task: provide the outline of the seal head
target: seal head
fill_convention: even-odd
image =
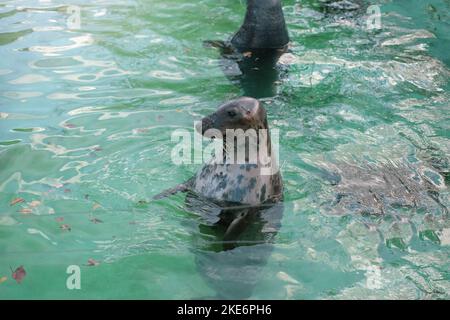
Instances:
[[[253,129],[257,130],[262,129],[268,129],[266,111],[259,101],[253,98],[246,97],[242,97],[238,99],[232,100],[220,106],[216,112],[202,119],[201,128],[198,125],[197,131],[203,135],[210,129],[214,129],[219,130],[225,137],[227,129],[234,129],[232,130],[240,129],[244,130]],[[210,136],[205,136],[210,138]]]

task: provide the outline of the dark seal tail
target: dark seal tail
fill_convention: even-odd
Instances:
[[[289,38],[282,9],[281,0],[247,0],[247,10],[244,22],[240,29],[234,36],[231,41],[232,45],[237,48],[246,50],[251,49],[272,49],[285,47],[289,43]]]

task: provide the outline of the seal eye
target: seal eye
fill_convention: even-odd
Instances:
[[[228,111],[228,116],[232,118],[236,116],[236,112],[234,111]]]

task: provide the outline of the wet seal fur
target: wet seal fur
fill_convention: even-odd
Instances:
[[[231,43],[235,48],[242,52],[247,50],[268,49],[277,49],[284,48],[289,42],[289,38],[287,30],[280,0],[247,0],[247,9],[244,22],[236,34],[232,38]]]
[[[289,37],[282,9],[281,0],[247,0],[247,8],[245,18],[243,24],[230,41],[204,41],[205,46],[218,48],[223,58],[222,65],[225,74],[234,82],[240,82],[245,96],[257,98],[270,97],[276,94],[275,84],[279,78],[279,71],[277,65],[278,60],[283,54],[287,52],[289,41]]]
[[[222,133],[224,150],[223,159],[212,158],[196,175],[185,183],[168,190],[154,197],[154,199],[160,199],[166,196],[180,192],[191,191],[204,198],[217,203],[223,203],[241,205],[257,206],[268,202],[275,203],[282,200],[283,185],[280,172],[276,169],[272,175],[261,175],[262,168],[277,167],[276,159],[271,155],[272,149],[266,111],[258,100],[247,97],[242,97],[222,104],[216,112],[202,119],[201,124],[201,134],[205,135],[209,129],[216,129]],[[257,157],[257,163],[250,163],[247,158],[245,163],[228,163],[227,153],[236,153],[238,146],[236,142],[232,151],[226,142],[226,129],[242,129],[244,132],[249,129],[253,129],[257,132],[262,129],[268,130],[266,151],[270,160],[268,165],[260,164],[260,157]],[[261,141],[258,137],[258,151],[261,151]],[[248,142],[246,146],[248,151]]]
[[[263,129],[269,130],[268,125],[266,111],[258,100],[246,97],[227,102],[223,105],[213,114],[202,119],[201,134],[205,135],[209,129],[219,130],[222,134],[223,139],[224,159],[218,159],[214,158],[200,170],[193,182],[193,191],[211,200],[253,205],[259,205],[268,201],[278,201],[282,195],[282,181],[279,171],[270,175],[261,175],[261,170],[269,166],[260,164],[260,157],[256,157],[258,163],[250,163],[247,158],[244,164],[228,163],[227,153],[236,153],[239,147],[236,142],[232,151],[226,142],[226,129],[241,129],[245,132],[250,129],[257,131]],[[271,154],[272,150],[270,136],[270,132],[268,131],[266,150],[270,159],[270,165],[277,166],[276,161]],[[258,136],[257,151],[261,151],[261,140]],[[249,149],[248,142],[244,148]]]

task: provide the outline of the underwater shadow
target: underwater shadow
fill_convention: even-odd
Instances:
[[[254,288],[260,280],[264,268],[272,252],[275,238],[281,226],[281,220],[283,215],[284,207],[282,202],[265,204],[255,207],[227,203],[215,204],[189,192],[185,202],[188,210],[198,217],[194,227],[198,229],[194,250],[196,266],[199,273],[205,281],[216,293],[216,297],[210,297],[206,299],[246,299],[252,296]]]

